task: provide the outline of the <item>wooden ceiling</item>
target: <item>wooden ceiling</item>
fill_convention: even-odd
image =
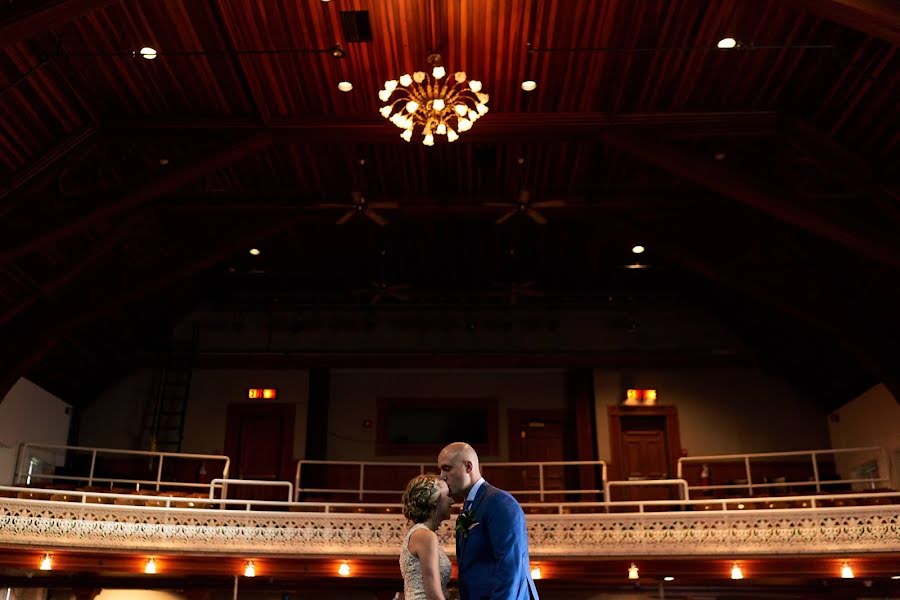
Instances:
[[[23,373],[73,401],[91,399],[195,305],[246,296],[247,279],[232,276],[246,267],[248,246],[265,247],[260,304],[284,293],[335,303],[373,279],[407,282],[419,302],[490,289],[495,282],[536,281],[553,302],[567,292],[651,291],[701,304],[721,316],[781,369],[835,402],[878,380],[900,391],[892,347],[900,331],[900,175],[900,8],[889,0],[752,0],[706,3],[684,0],[502,0],[131,0],[11,0],[0,17],[0,345],[5,388]],[[425,67],[427,56],[437,52],[450,72],[460,69],[483,82],[491,111],[455,144],[408,144],[377,113],[382,82]],[[340,210],[320,209],[319,203],[350,203],[353,192],[400,205],[383,228],[362,217],[335,226]],[[524,216],[494,225],[503,210],[484,206],[486,202],[512,202],[526,189],[534,200],[564,200],[565,206],[542,211],[550,223],[540,226]],[[663,268],[622,275],[634,242],[647,244],[646,261]],[[355,41],[341,19],[362,10],[371,28],[371,41]],[[733,51],[714,47],[726,35],[740,41]],[[145,45],[159,50],[152,62],[135,55]],[[538,82],[535,92],[520,89],[524,78]],[[345,79],[355,86],[349,94],[336,88]]]

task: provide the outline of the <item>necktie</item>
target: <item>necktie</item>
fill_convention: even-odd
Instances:
[[[470,510],[472,503],[472,501],[471,500],[467,500],[464,502],[463,509],[464,512]]]

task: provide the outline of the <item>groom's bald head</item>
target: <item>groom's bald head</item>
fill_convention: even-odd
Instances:
[[[478,455],[470,445],[464,442],[455,442],[446,446],[439,454],[438,461],[441,477],[448,485],[451,495],[458,499],[463,499],[470,489],[481,477]]]

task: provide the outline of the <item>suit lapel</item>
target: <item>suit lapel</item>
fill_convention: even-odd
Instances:
[[[482,501],[485,497],[489,484],[485,481],[481,486],[476,494],[471,506],[470,511],[473,516],[476,515]],[[457,535],[457,560],[459,561],[464,550],[468,537],[464,536],[461,541]]]

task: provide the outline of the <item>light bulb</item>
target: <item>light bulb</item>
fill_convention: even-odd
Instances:
[[[389,99],[391,94],[392,93],[387,90],[379,90],[378,95],[379,99],[383,102],[387,102]]]
[[[641,245],[636,245],[632,247],[632,252],[636,254],[640,254],[644,252],[645,251],[645,247]]]
[[[407,142],[411,141],[412,134],[412,130],[411,129],[407,129],[399,136]]]
[[[244,576],[250,578],[255,577],[256,573],[254,564],[252,560],[249,560],[245,566],[244,572]]]
[[[854,578],[855,576],[851,566],[848,562],[844,562],[841,566],[841,578]]]
[[[486,104],[480,103],[475,106],[479,115],[483,115],[487,113],[489,109]]]
[[[448,128],[447,135],[448,142],[452,142],[456,141],[459,137],[459,135],[452,129]]]
[[[482,87],[482,85],[480,81],[474,80],[469,81],[469,86],[472,91],[477,93],[477,92],[481,91]]]
[[[542,571],[540,566],[536,566],[532,568],[530,573],[533,580],[538,580],[542,579]]]
[[[462,83],[465,81],[466,77],[466,73],[462,71],[454,73],[454,78],[457,83]]]
[[[384,82],[384,89],[390,93],[391,93],[397,88],[398,82],[397,80],[389,80]]]
[[[429,135],[425,135],[423,141],[423,145],[428,146],[433,146],[434,144],[434,138],[432,134],[427,134]]]
[[[473,122],[477,120],[480,116],[473,110],[469,110],[468,113],[468,119]]]
[[[467,114],[468,110],[467,106],[464,104],[457,104],[454,108],[455,112],[461,117],[463,117]]]
[[[526,80],[522,82],[521,87],[524,91],[532,91],[537,88],[536,87],[536,82],[532,80]]]
[[[418,71],[413,74],[413,80],[418,83],[422,83],[427,75],[422,71]]]
[[[145,564],[144,571],[147,574],[157,574],[157,568],[156,564],[155,559],[151,557],[147,560]]]
[[[418,108],[419,107],[418,103],[412,100],[411,100],[406,103],[406,108],[407,112],[411,113],[415,112]]]
[[[727,37],[722,39],[717,43],[717,47],[721,49],[731,49],[736,47],[737,43],[735,39],[730,37]]]
[[[440,123],[437,127],[435,132],[439,135],[445,135],[447,132],[447,128],[445,124],[444,123]]]
[[[731,571],[731,579],[736,580],[745,578],[741,568],[737,562],[734,562]]]
[[[433,101],[432,105],[434,110],[441,111],[443,111],[445,107],[445,103],[443,99],[442,98],[438,98]]]
[[[338,85],[338,89],[343,92],[348,92],[352,90],[353,86],[351,82],[347,81],[341,81]],[[385,101],[387,100],[382,100]]]
[[[43,556],[40,565],[40,570],[47,571],[52,570],[53,563],[52,560],[52,556],[48,553]]]
[[[464,118],[460,118],[458,121],[458,131],[463,132],[468,131],[472,126],[472,122]]]
[[[405,74],[400,77],[399,82],[402,86],[407,87],[412,84],[412,78],[409,74]]]
[[[339,566],[338,570],[338,574],[343,577],[346,577],[350,575],[351,571],[350,565],[346,562],[342,562]]]
[[[432,74],[435,79],[439,79],[443,78],[446,74],[445,68],[442,66],[435,66],[432,71]]]
[[[157,50],[151,47],[142,47],[139,52],[141,56],[145,59],[150,60],[154,60],[158,55]]]
[[[485,93],[481,92],[477,92],[476,96],[480,102],[486,104],[489,100],[489,95]]]
[[[382,107],[379,111],[381,115],[385,118],[389,118],[391,113],[391,107],[387,105]]]
[[[639,579],[639,570],[637,566],[632,562],[628,570],[628,580],[635,580]]]

